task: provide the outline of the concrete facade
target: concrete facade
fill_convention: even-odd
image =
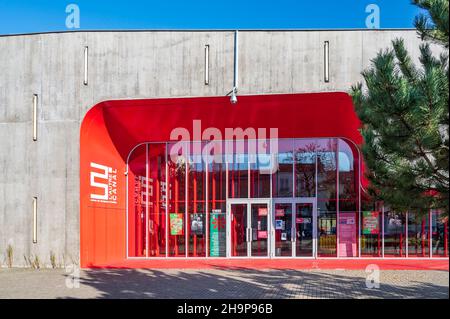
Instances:
[[[91,107],[100,101],[118,99],[212,96],[224,96],[232,89],[234,69],[234,31],[144,31],[140,32],[76,32],[5,36],[0,37],[0,261],[3,266],[7,263],[6,248],[13,247],[13,265],[26,266],[25,257],[38,256],[42,265],[50,265],[50,254],[54,253],[58,263],[79,263],[79,129],[84,116]],[[419,39],[414,30],[356,30],[352,31],[239,31],[239,80],[238,95],[284,93],[349,91],[351,85],[361,81],[361,73],[380,49],[389,47],[392,39],[399,37],[404,38],[407,48],[416,61],[419,54]],[[34,94],[38,94],[38,141],[32,140],[32,103]],[[330,43],[330,82],[324,82],[324,41]],[[37,244],[32,241],[33,215],[32,198],[38,197],[38,223]],[[204,46],[210,45],[210,84],[204,84]],[[88,85],[84,85],[84,49],[89,46],[88,73]]]

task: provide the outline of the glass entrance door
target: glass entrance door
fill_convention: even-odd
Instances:
[[[305,200],[295,199],[291,200],[287,199],[278,199],[274,201],[274,209],[272,222],[274,226],[272,234],[273,238],[273,252],[274,257],[315,257],[316,236],[315,227],[316,224],[314,208],[314,202],[310,199]]]
[[[230,204],[229,215],[231,227],[230,226],[231,232],[230,236],[231,242],[231,256],[238,257],[248,256],[248,214],[247,210],[248,206],[247,204]]]
[[[229,236],[230,257],[268,257],[269,251],[269,226],[270,206],[268,201],[264,201],[242,200],[243,201],[230,202],[228,208],[228,223],[230,231]]]

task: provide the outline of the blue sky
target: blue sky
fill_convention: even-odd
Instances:
[[[104,0],[0,0],[0,34],[28,33],[33,32],[61,31],[68,30],[65,23],[68,14],[65,12],[66,6],[72,3],[77,4],[80,9],[80,30],[127,29],[325,29],[348,28],[366,28],[365,20],[368,14],[365,10],[367,5],[376,4],[380,9],[380,28],[411,28],[414,16],[420,11],[407,0],[278,0],[274,1],[260,0],[229,0],[225,1],[205,0],[161,0],[157,1],[149,0],[108,1]]]

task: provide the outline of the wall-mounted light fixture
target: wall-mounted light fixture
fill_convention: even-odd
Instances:
[[[37,115],[38,110],[38,106],[39,98],[37,94],[34,94],[33,97],[32,113],[33,137],[33,141],[37,141],[37,121],[38,113]]]
[[[88,47],[87,45],[84,49],[84,79],[83,83],[84,85],[88,85]]]
[[[204,80],[204,84],[207,85],[209,85],[209,51],[210,47],[208,43],[206,46],[205,44],[205,72],[204,76],[205,76]]]
[[[324,82],[328,83],[329,81],[329,41],[325,41],[324,44]]]
[[[37,242],[37,197],[33,197],[33,243],[36,244]]]

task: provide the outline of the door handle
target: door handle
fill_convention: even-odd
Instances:
[[[247,228],[247,242],[251,242],[252,240],[252,228]]]
[[[291,240],[292,242],[296,242],[296,231],[294,227],[291,229]]]

